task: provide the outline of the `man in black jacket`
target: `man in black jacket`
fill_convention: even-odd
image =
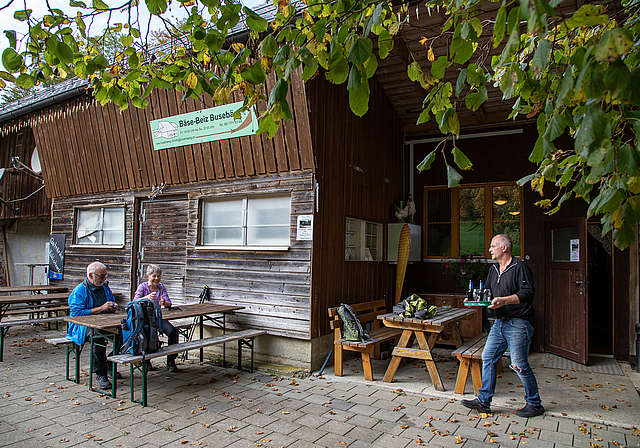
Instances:
[[[493,260],[498,261],[490,268],[486,284],[491,291],[493,299],[489,308],[496,310],[496,319],[487,338],[482,357],[483,364],[482,373],[482,386],[476,399],[472,400],[462,400],[462,404],[468,408],[490,413],[490,405],[495,391],[497,372],[497,364],[507,349],[510,351],[511,367],[519,376],[524,386],[526,405],[515,413],[521,417],[534,417],[544,413],[535,376],[528,362],[528,355],[533,329],[534,310],[533,306],[534,290],[532,271],[523,261],[512,256],[512,240],[506,235],[499,234],[493,238],[489,249]]]

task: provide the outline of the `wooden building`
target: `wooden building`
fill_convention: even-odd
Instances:
[[[160,150],[152,149],[150,121],[214,107],[210,98],[180,102],[180,92],[153,91],[148,108],[120,111],[112,104],[101,106],[75,84],[68,95],[11,117],[0,115],[3,145],[19,131],[33,131],[30,140],[40,153],[47,195],[51,200],[51,232],[66,235],[64,278],[61,283],[70,288],[84,279],[86,265],[97,259],[108,265],[111,289],[130,295],[144,278],[144,269],[149,262],[163,266],[163,280],[173,297],[195,300],[205,284],[211,287],[212,300],[246,307],[232,319],[232,325],[267,329],[270,337],[259,340],[258,358],[310,370],[318,367],[333,347],[326,309],[335,305],[385,298],[390,309],[395,299],[395,264],[387,262],[388,224],[395,222],[394,207],[412,195],[417,205],[416,223],[421,229],[421,256],[408,267],[403,294],[420,293],[437,302],[464,291],[442,271],[441,262],[466,252],[485,253],[492,235],[504,231],[514,236],[517,253],[532,266],[536,288],[536,329],[533,348],[588,363],[588,354],[612,355],[623,361],[635,356],[634,325],[638,320],[638,244],[621,253],[600,235],[597,223],[586,222],[586,205],[578,200],[565,203],[560,213],[548,217],[533,204],[539,199],[529,188],[517,188],[515,181],[536,169],[527,160],[537,136],[534,121],[504,122],[512,104],[499,100],[500,94],[491,88],[490,99],[477,113],[461,112],[462,136],[457,145],[474,161],[474,171],[466,173],[462,187],[448,190],[442,163],[421,175],[415,167],[442,137],[432,123],[414,126],[425,93],[405,76],[409,51],[426,65],[426,50],[406,46],[418,41],[413,34],[436,28],[439,17],[423,15],[413,18],[390,54],[370,81],[370,111],[361,119],[350,112],[344,86],[333,86],[320,75],[304,85],[295,71],[289,100],[295,121],[284,123],[273,140],[256,135]],[[279,237],[248,244],[246,239],[218,245],[218,233],[251,232],[250,225],[230,218],[251,208],[263,211],[263,219]],[[298,237],[299,217],[313,216],[312,240]],[[564,248],[558,255],[550,249],[552,240]]]

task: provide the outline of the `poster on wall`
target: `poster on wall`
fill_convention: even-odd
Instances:
[[[570,239],[570,261],[573,262],[579,262],[580,260],[580,248],[579,239]]]
[[[49,251],[48,255],[49,261],[49,279],[63,280],[65,245],[66,238],[65,234],[50,234]]]
[[[297,241],[308,240],[313,240],[313,215],[299,215],[297,221]]]

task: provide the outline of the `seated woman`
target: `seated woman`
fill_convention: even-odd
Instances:
[[[146,274],[148,281],[140,284],[137,289],[134,296],[134,300],[142,298],[154,300],[162,307],[171,308],[171,302],[166,287],[160,282],[162,273],[160,267],[153,264],[149,264],[146,269]],[[168,344],[170,345],[178,343],[178,331],[167,321],[163,321],[163,326],[162,331],[168,338]],[[179,371],[175,363],[177,354],[167,355],[167,369],[171,372],[175,373]],[[149,362],[150,371],[151,366]]]

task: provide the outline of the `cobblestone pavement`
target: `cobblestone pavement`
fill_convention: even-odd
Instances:
[[[118,399],[112,399],[88,389],[88,376],[84,372],[81,385],[64,380],[64,350],[47,345],[44,338],[61,336],[62,332],[29,327],[14,327],[7,336],[4,361],[0,366],[0,447],[175,447],[190,446],[213,447],[410,447],[419,446],[442,447],[563,447],[567,446],[584,447],[640,446],[640,430],[632,426],[598,423],[597,418],[581,419],[550,415],[527,420],[517,417],[510,409],[501,407],[492,415],[480,415],[463,407],[456,398],[412,392],[375,382],[354,381],[354,374],[338,379],[327,376],[300,379],[259,372],[250,373],[194,362],[179,365],[181,372],[174,375],[160,368],[149,376],[149,406],[145,408],[129,401],[129,372],[121,369],[125,379],[118,381]],[[88,353],[82,353],[82,369],[88,369]],[[136,373],[136,388],[140,392],[141,380]],[[638,409],[631,407],[627,412],[637,414]],[[627,394],[638,394],[634,389]]]

